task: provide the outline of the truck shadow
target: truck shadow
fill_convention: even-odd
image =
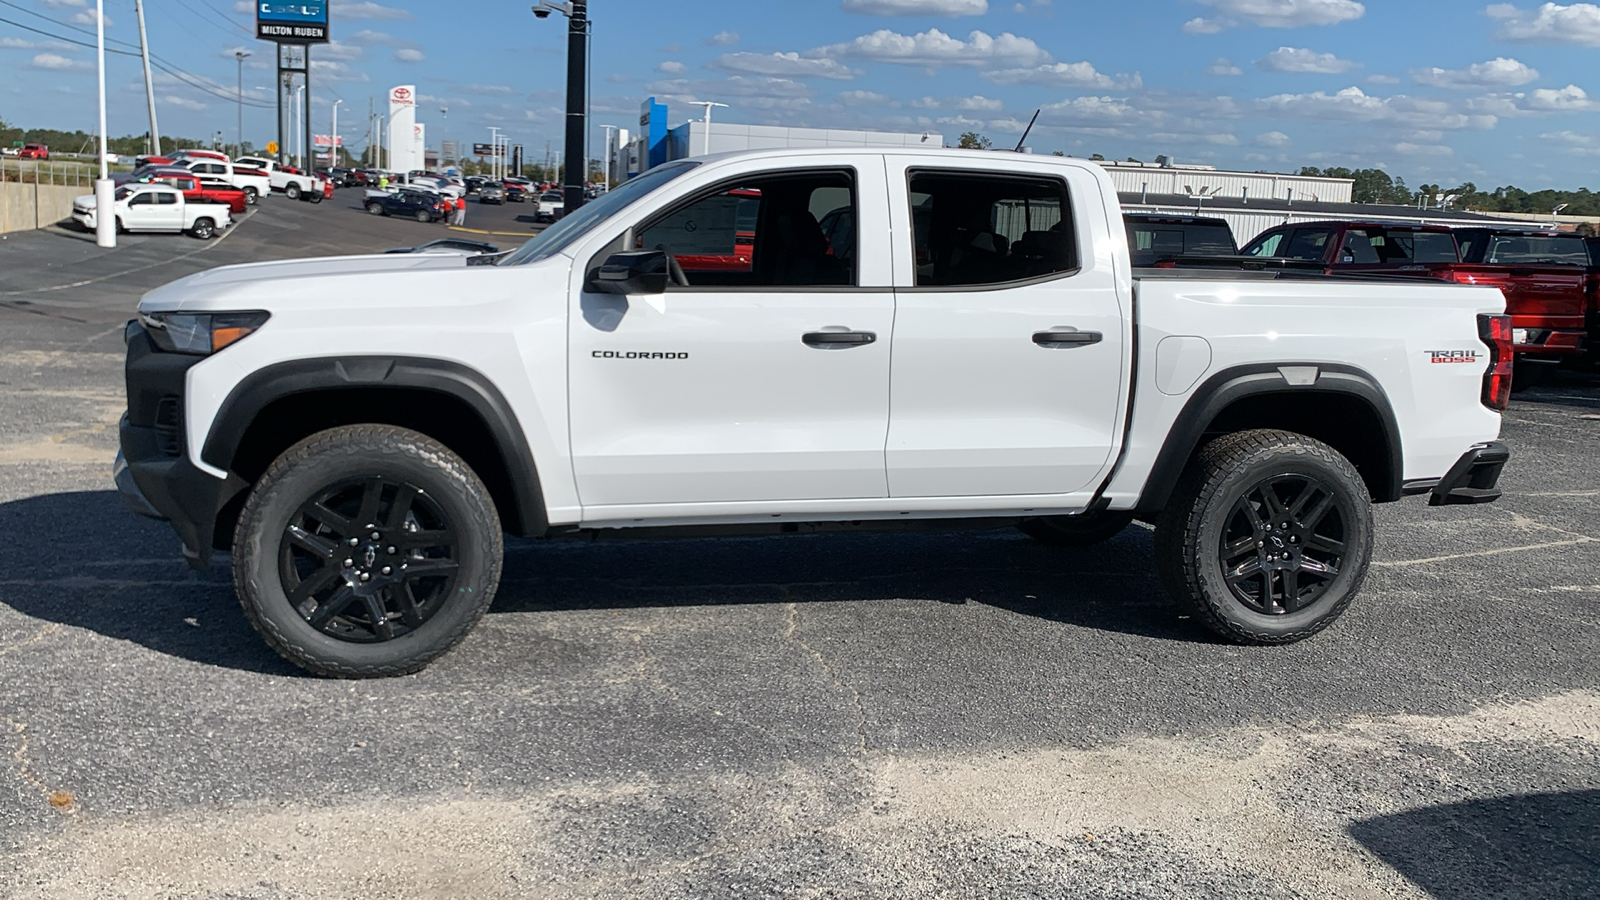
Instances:
[[[1356,822],[1348,828],[1351,836],[1437,900],[1487,900],[1491,898],[1538,898],[1550,900],[1600,897],[1600,790],[1579,790],[1555,793],[1511,796],[1437,806]]]
[[[1149,531],[1135,526],[1106,545],[1079,551],[1046,548],[1012,531],[819,534],[756,538],[572,541],[508,540],[506,572],[491,614],[683,606],[907,599],[949,604],[982,603],[1081,627],[1184,642],[1209,641],[1208,635],[1176,616],[1152,573]],[[168,526],[132,515],[113,491],[51,494],[0,504],[0,605],[32,618],[80,628],[203,664],[273,674],[298,673],[259,640],[238,609],[225,558],[218,554],[214,572],[194,573],[184,563]]]

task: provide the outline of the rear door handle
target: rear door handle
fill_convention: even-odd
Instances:
[[[802,336],[802,341],[808,346],[820,349],[843,349],[875,343],[877,336],[872,332],[842,331],[809,332]]]
[[[1043,347],[1070,347],[1087,345],[1099,343],[1103,340],[1103,333],[1095,331],[1047,331],[1034,333],[1032,342]]]

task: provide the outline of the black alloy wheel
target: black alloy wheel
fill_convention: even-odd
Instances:
[[[1347,552],[1345,517],[1335,492],[1312,475],[1296,474],[1274,476],[1257,484],[1235,503],[1220,543],[1219,558],[1229,590],[1236,599],[1254,612],[1269,615],[1292,614],[1318,601],[1339,575]]]
[[[216,232],[215,226],[212,220],[208,218],[202,218],[197,220],[193,227],[192,232],[193,237],[203,240],[208,240],[215,236]]]
[[[278,557],[283,591],[299,615],[318,632],[343,641],[369,643],[393,640],[423,627],[454,594],[459,570],[457,533],[443,507],[416,485],[383,477],[344,480],[319,492],[292,515],[283,535]]]

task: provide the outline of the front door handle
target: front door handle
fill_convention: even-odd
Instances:
[[[1103,341],[1103,333],[1095,331],[1046,331],[1035,333],[1032,338],[1034,343],[1040,346],[1049,348],[1058,347],[1071,347],[1095,344]]]
[[[872,332],[842,331],[808,332],[802,336],[803,344],[818,349],[843,349],[875,343],[877,336]]]

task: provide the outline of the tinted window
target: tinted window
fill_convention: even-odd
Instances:
[[[179,199],[177,195],[169,193],[161,193],[157,195],[157,203],[160,205],[176,205]]]
[[[1259,237],[1242,252],[1243,255],[1255,257],[1273,257],[1278,255],[1279,247],[1283,244],[1284,232],[1274,232],[1263,237]]]
[[[1327,242],[1333,234],[1332,229],[1298,229],[1294,233],[1286,248],[1281,255],[1289,258],[1316,261],[1323,261]]]
[[[851,285],[856,283],[854,229],[830,239],[820,221],[833,213],[854,215],[854,179],[851,173],[834,171],[793,173],[752,179],[733,188],[721,187],[677,207],[639,228],[634,241],[640,249],[663,249],[676,258],[692,286],[798,287]]]
[[[1203,222],[1162,222],[1128,221],[1126,227],[1134,266],[1149,266],[1161,260],[1181,256],[1231,256],[1238,252],[1231,231],[1226,225]]]
[[[912,173],[910,184],[917,287],[993,285],[1073,271],[1078,265],[1066,183],[1058,179],[1000,174],[925,171]]]
[[[1484,262],[1492,264],[1565,264],[1588,265],[1588,253],[1582,237],[1576,235],[1568,236],[1530,236],[1504,235],[1489,238]]]
[[[1380,246],[1384,242],[1381,234],[1375,238],[1363,230],[1353,229],[1346,232],[1344,243],[1339,259],[1341,263],[1364,265],[1381,263],[1377,249],[1373,245],[1375,239]]]

